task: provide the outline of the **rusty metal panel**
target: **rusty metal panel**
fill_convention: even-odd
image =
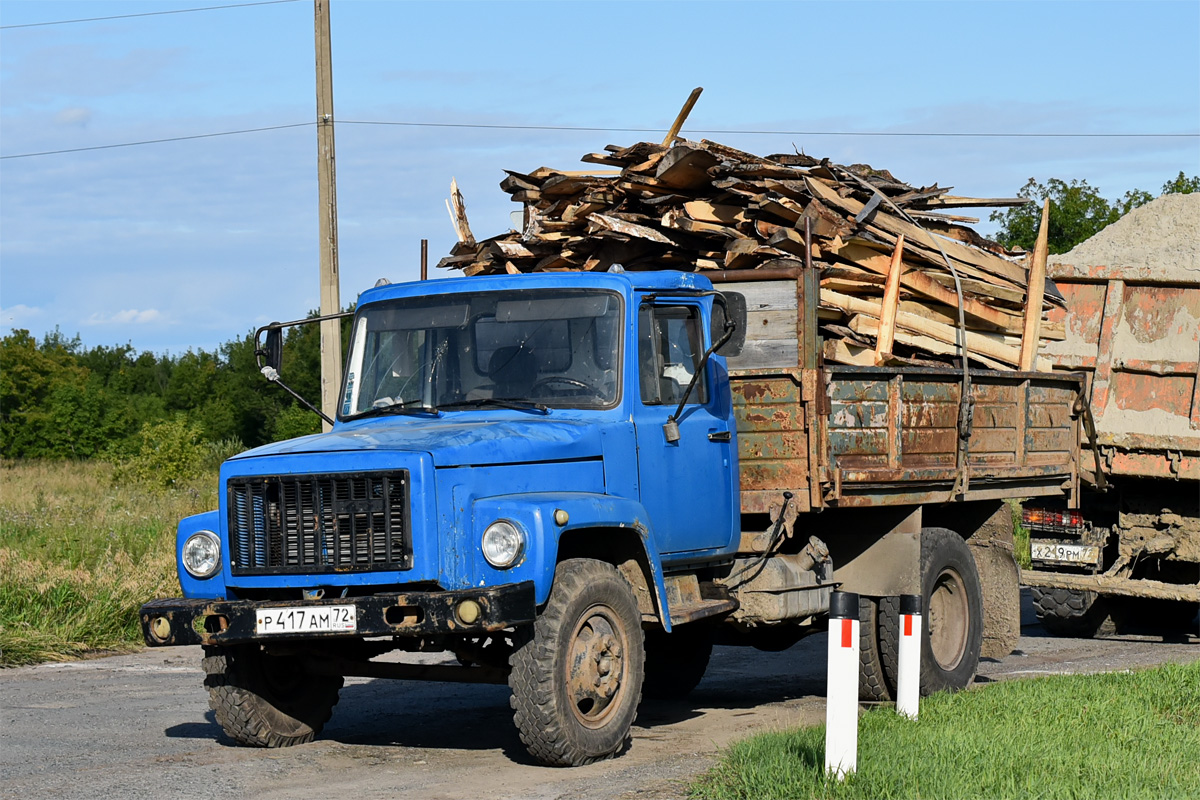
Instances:
[[[804,507],[808,507],[807,490],[809,483],[809,434],[806,428],[805,406],[801,401],[801,381],[793,371],[730,376],[738,436],[739,474],[743,513],[759,513],[753,507],[760,494],[765,492],[777,502],[782,491],[794,491],[800,489],[805,496]]]
[[[1091,403],[1102,453],[1113,474],[1153,477],[1174,477],[1182,460],[1200,455],[1200,276],[1193,271],[1179,271],[1166,275],[1147,268],[1058,266],[1055,279],[1066,300],[1066,309],[1054,312],[1051,319],[1061,318],[1065,322],[1066,340],[1047,344],[1043,351],[1059,368],[1082,369],[1093,373]]]
[[[1107,288],[1106,284],[1075,283],[1056,278],[1056,283],[1065,300],[1065,308],[1053,307],[1047,316],[1050,324],[1063,324],[1065,335],[1063,340],[1043,343],[1040,353],[1058,366],[1074,370],[1094,370],[1096,362]]]
[[[947,369],[827,367],[828,386],[814,392],[812,402],[801,402],[798,377],[790,372],[733,376],[744,509],[774,492],[808,486],[812,507],[828,502],[845,506],[895,505],[949,500],[959,484],[957,464],[959,398],[962,374]],[[1074,445],[1078,423],[1070,412],[1081,385],[1079,376],[973,372],[972,391],[977,403],[977,416],[969,442],[970,498],[1014,497],[1062,493],[1075,479]],[[828,415],[811,417],[818,401],[828,398]]]

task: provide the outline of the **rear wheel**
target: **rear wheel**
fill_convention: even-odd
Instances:
[[[884,601],[860,595],[859,606],[860,636],[860,669],[859,698],[864,701],[891,701],[894,697],[894,685],[890,685],[885,675],[881,636],[884,632],[880,625],[880,614],[885,609]]]
[[[534,758],[549,766],[580,766],[615,755],[626,745],[639,703],[643,679],[644,653],[640,614],[631,586],[613,565],[592,559],[571,559],[558,564],[549,600],[533,625],[524,628],[511,661],[510,683],[515,721],[522,741]]]
[[[966,543],[956,532],[943,528],[927,528],[922,531],[922,579],[924,622],[922,629],[921,692],[925,695],[944,690],[956,691],[966,687],[974,677],[980,655],[983,623],[981,586],[974,559]]]
[[[343,683],[343,677],[309,673],[302,658],[295,656],[272,656],[257,645],[240,645],[232,647],[206,647],[203,662],[211,707],[224,732],[240,744],[263,747],[284,747],[312,741],[330,717]]]
[[[962,537],[952,530],[932,527],[921,530],[922,633],[920,679],[920,692],[923,697],[939,691],[958,691],[969,685],[974,677],[981,651],[983,629],[982,590],[974,558]],[[880,653],[888,686],[895,687],[897,683],[899,628],[899,600],[890,596],[881,600],[878,611]]]

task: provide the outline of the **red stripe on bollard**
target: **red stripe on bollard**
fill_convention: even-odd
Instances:
[[[842,620],[841,645],[844,648],[848,648],[852,646],[853,642],[853,625],[852,620],[848,619]]]
[[[903,636],[912,636],[912,622],[913,618],[912,615],[907,615],[907,613],[904,617],[904,629]]]

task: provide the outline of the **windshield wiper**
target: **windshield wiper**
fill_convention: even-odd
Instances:
[[[449,408],[485,407],[489,406],[506,408],[516,410],[522,410],[537,411],[543,414],[549,414],[549,408],[544,404],[532,401],[500,398],[478,398],[480,399],[463,400],[440,404],[437,409],[442,410]]]
[[[423,400],[417,399],[401,401],[390,401],[387,397],[375,403],[372,408],[351,416],[349,419],[357,419],[385,415],[406,415],[423,414],[437,416],[437,409],[424,404]]]

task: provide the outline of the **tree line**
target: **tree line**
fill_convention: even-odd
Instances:
[[[135,351],[132,345],[83,347],[79,337],[69,338],[56,329],[39,341],[26,330],[18,328],[0,340],[0,457],[66,459],[104,457],[123,462],[151,450],[162,458],[142,461],[148,465],[161,464],[168,439],[185,455],[206,443],[219,455],[321,430],[319,418],[283,391],[268,384],[257,371],[252,332],[222,344],[215,351],[191,350],[179,356]],[[1134,190],[1112,203],[1084,180],[1038,182],[1032,178],[1017,193],[1035,203],[992,213],[991,220],[1000,226],[995,238],[1008,248],[1034,248],[1044,198],[1051,199],[1049,227],[1050,253],[1064,253],[1129,212],[1155,198],[1149,192]],[[313,402],[319,398],[320,351],[317,325],[291,327],[285,334],[282,374],[293,389]],[[1187,177],[1183,172],[1163,185],[1161,194],[1200,192],[1200,176]],[[343,322],[343,342],[348,341],[349,320]]]
[[[0,457],[72,459],[103,457],[119,461],[138,452],[148,428],[172,421],[187,438],[218,445],[230,452],[321,430],[319,418],[261,376],[255,359],[253,333],[229,340],[213,351],[191,350],[179,355],[138,352],[130,345],[84,347],[78,335],[70,338],[57,329],[39,340],[26,329],[14,329],[0,341]],[[316,324],[291,328],[285,333],[282,375],[301,395],[315,401],[319,396],[320,333]]]

